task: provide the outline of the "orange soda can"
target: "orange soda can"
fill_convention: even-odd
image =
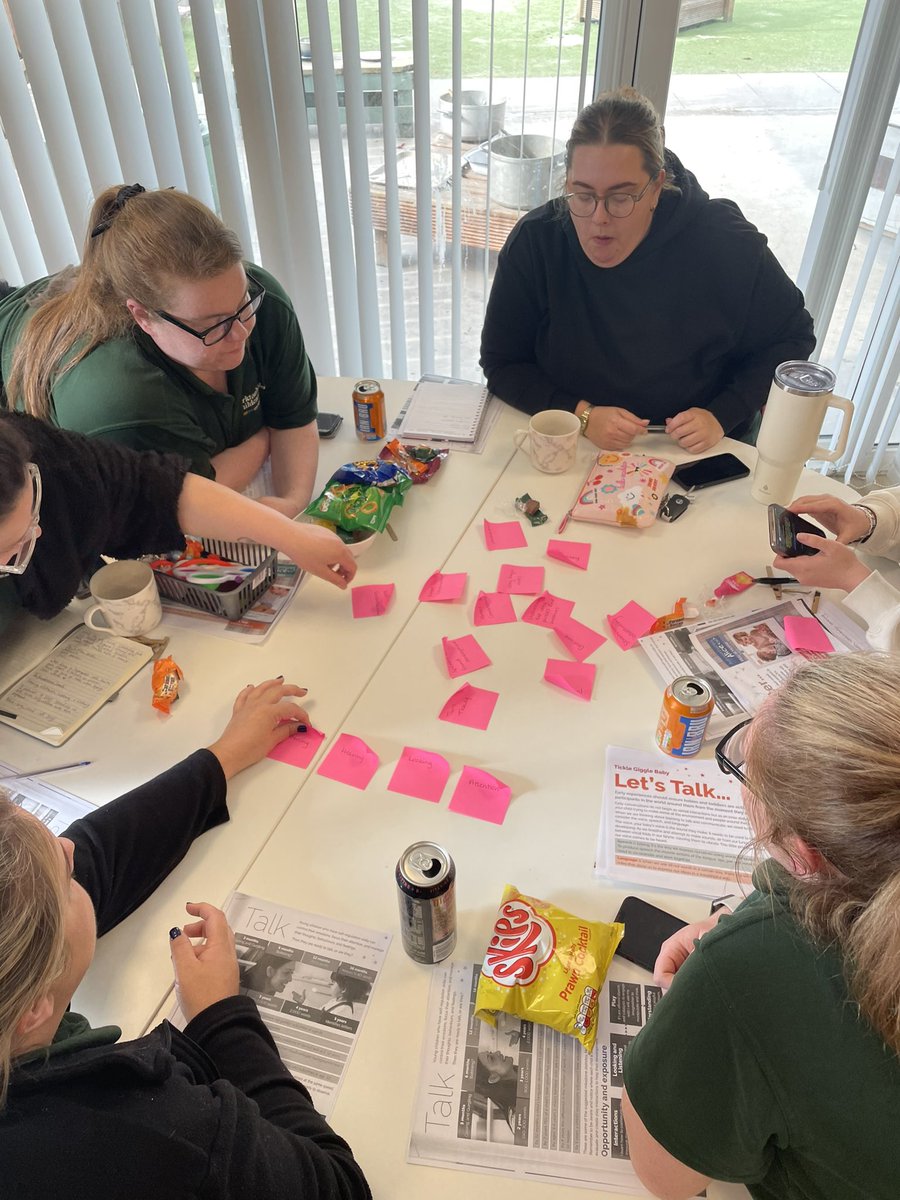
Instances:
[[[365,441],[382,440],[386,435],[386,420],[384,395],[380,382],[367,379],[356,383],[352,396],[355,425],[358,439]]]
[[[698,677],[684,676],[674,680],[665,690],[656,733],[656,744],[664,752],[675,757],[687,757],[695,755],[700,750],[707,725],[714,706],[712,691],[704,679]]]

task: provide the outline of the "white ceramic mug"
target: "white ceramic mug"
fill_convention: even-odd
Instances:
[[[136,636],[146,634],[155,628],[162,619],[161,603],[153,570],[145,563],[128,560],[114,562],[103,567],[94,574],[90,582],[91,593],[96,603],[85,613],[84,622],[89,628],[122,636]]]
[[[546,473],[561,473],[574,466],[580,432],[580,420],[574,413],[564,410],[546,410],[532,416],[527,430],[518,430],[514,436],[515,445],[521,449],[527,438],[530,457],[535,467]]]

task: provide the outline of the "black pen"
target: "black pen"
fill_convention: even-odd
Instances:
[[[13,720],[17,720],[17,714],[9,711],[0,709],[0,716]]]
[[[764,577],[755,578],[751,581],[755,584],[761,584],[776,587],[786,585],[792,585],[799,582],[793,577],[772,577],[768,576]]]

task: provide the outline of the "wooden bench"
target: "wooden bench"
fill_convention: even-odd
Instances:
[[[679,31],[712,21],[719,20],[730,22],[733,18],[734,0],[682,0],[679,16]],[[599,21],[601,0],[592,0],[591,11],[591,20],[595,22]],[[579,0],[579,19],[583,22],[585,18],[587,0]]]

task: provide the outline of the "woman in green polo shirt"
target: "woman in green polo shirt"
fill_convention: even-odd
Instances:
[[[766,702],[755,718],[732,731],[716,749],[720,767],[741,779],[747,813],[758,843],[772,855],[754,872],[755,891],[732,913],[689,928],[666,942],[657,964],[657,982],[671,987],[626,1052],[624,1111],[633,1165],[648,1191],[671,1199],[694,1196],[710,1178],[745,1184],[754,1198],[805,1200],[895,1200],[900,1193],[900,1159],[894,1146],[900,1111],[900,656],[862,653],[830,656],[801,668]]]
[[[133,185],[108,187],[93,205],[80,266],[20,288],[0,302],[0,373],[11,405],[70,430],[137,449],[179,453],[189,460],[192,471],[244,491],[267,462],[271,467],[272,493],[262,501],[293,518],[310,499],[317,465],[316,380],[292,304],[277,280],[263,269],[245,262],[238,239],[206,206],[185,193]]]

